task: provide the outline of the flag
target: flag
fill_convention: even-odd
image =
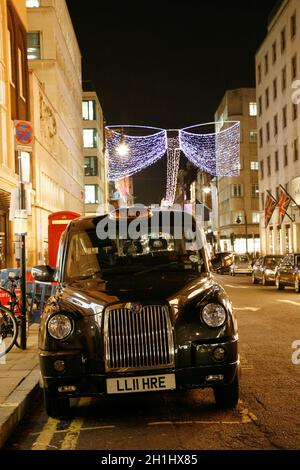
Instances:
[[[273,196],[268,192],[266,197],[265,208],[265,228],[267,228],[272,217],[274,211],[277,205],[277,202]]]
[[[287,212],[289,206],[291,202],[291,198],[282,188],[278,203],[278,225],[281,226],[284,218]]]

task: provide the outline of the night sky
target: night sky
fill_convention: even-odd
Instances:
[[[83,79],[92,81],[100,99],[107,124],[127,124],[150,125],[165,128],[180,128],[214,120],[214,113],[227,89],[255,86],[255,53],[266,35],[268,15],[278,0],[238,0],[216,1],[212,0],[184,1],[133,1],[67,0],[69,9],[82,54]],[[137,202],[159,202],[165,191],[165,162],[161,161],[134,179]]]

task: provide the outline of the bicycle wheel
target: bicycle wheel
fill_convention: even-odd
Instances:
[[[0,357],[1,357],[8,353],[14,345],[15,343],[18,332],[18,326],[17,321],[13,314],[9,310],[2,306],[0,306]]]

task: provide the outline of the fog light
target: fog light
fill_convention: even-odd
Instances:
[[[225,352],[224,348],[220,347],[213,349],[213,355],[214,359],[218,361],[222,361],[223,360],[225,356]]]
[[[75,392],[77,389],[77,387],[72,385],[65,385],[67,386],[62,386],[58,387],[58,391],[61,393],[66,393]]]
[[[210,376],[206,376],[206,382],[214,382],[223,381],[224,379],[224,375],[208,375]]]
[[[54,362],[54,369],[58,372],[63,372],[65,369],[65,362],[61,360],[58,360]]]

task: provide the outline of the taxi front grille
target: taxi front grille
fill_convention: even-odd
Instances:
[[[107,371],[133,370],[144,369],[142,370],[166,368],[174,366],[174,345],[171,322],[168,307],[159,305],[152,305],[142,307],[139,312],[135,312],[129,308],[111,308],[106,311],[105,322],[105,349],[106,357],[105,363]]]

